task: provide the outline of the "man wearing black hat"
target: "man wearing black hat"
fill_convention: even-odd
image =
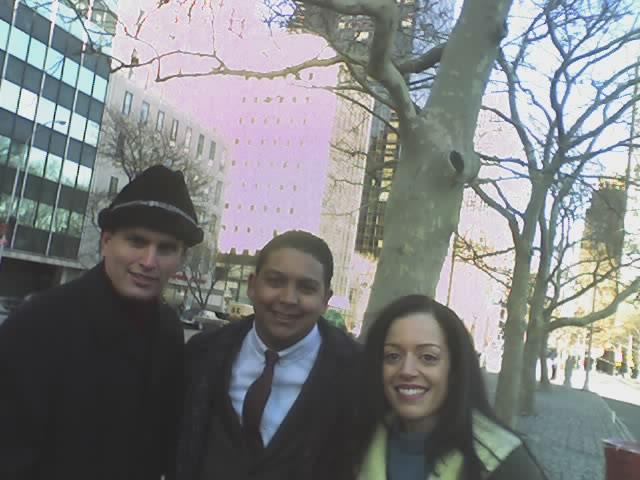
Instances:
[[[182,174],[161,166],[154,166],[145,171],[124,187],[109,207],[100,212],[102,262],[77,280],[42,293],[22,306],[0,326],[0,477],[4,480],[154,480],[159,479],[171,469],[183,380],[183,332],[176,314],[160,300],[161,291],[169,279],[179,269],[186,248],[201,242],[203,236]]]

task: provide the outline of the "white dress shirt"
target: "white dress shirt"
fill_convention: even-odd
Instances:
[[[269,397],[261,420],[260,431],[265,446],[270,442],[297,398],[317,358],[322,341],[317,324],[305,337],[289,348],[278,352],[279,358],[275,366],[271,393]],[[265,366],[265,351],[268,349],[259,337],[254,325],[245,337],[232,368],[229,393],[234,409],[242,422],[242,409],[245,396],[250,386],[261,374]]]

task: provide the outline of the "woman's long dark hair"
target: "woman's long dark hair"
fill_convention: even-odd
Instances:
[[[438,421],[429,439],[430,449],[427,453],[432,465],[440,458],[453,449],[460,450],[464,458],[465,479],[470,480],[480,480],[483,466],[474,449],[472,422],[473,409],[480,412],[492,420],[496,420],[495,414],[490,405],[478,360],[470,335],[460,318],[449,308],[424,295],[409,295],[400,298],[387,305],[379,314],[366,336],[362,372],[362,413],[360,433],[356,436],[361,445],[360,460],[362,459],[377,425],[388,415],[390,408],[384,393],[382,377],[384,345],[389,329],[395,320],[413,313],[428,313],[433,315],[444,333],[450,357],[450,367],[447,395],[438,413]]]

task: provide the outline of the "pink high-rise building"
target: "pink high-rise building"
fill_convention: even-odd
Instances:
[[[336,107],[335,96],[319,87],[336,85],[337,68],[306,69],[296,80],[293,75],[271,79],[225,75],[196,78],[178,78],[154,85],[167,98],[179,100],[181,107],[203,123],[213,125],[230,151],[219,250],[254,253],[276,234],[291,229],[302,229],[318,233],[327,174],[330,142]],[[266,72],[290,66],[314,57],[325,58],[333,55],[320,37],[269,30],[262,20],[265,13],[260,3],[246,0],[232,0],[213,6],[215,37],[211,29],[211,11],[197,7],[189,22],[185,14],[186,9],[170,6],[158,10],[145,24],[141,36],[160,52],[176,49],[209,53],[215,51],[229,69]],[[207,71],[220,65],[215,59],[183,56],[164,60],[159,70],[156,63],[148,70],[150,83],[160,71],[160,76]],[[139,42],[123,40],[120,44],[121,57],[127,59],[134,47],[142,63],[152,52]],[[139,13],[137,8],[129,7],[128,22],[130,30]],[[147,6],[147,13],[155,8],[155,2]]]

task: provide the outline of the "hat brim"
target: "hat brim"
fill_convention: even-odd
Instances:
[[[140,227],[171,235],[184,242],[187,247],[191,247],[202,242],[204,235],[203,230],[199,227],[180,215],[169,212],[161,208],[146,206],[131,206],[113,210],[109,208],[102,209],[98,216],[98,224],[102,230],[112,231],[123,228]]]

